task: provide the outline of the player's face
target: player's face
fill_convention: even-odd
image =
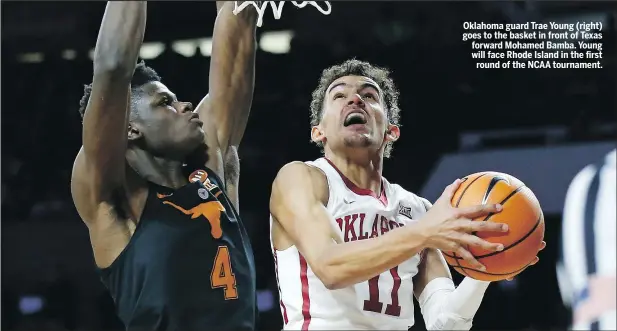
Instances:
[[[145,148],[150,152],[158,156],[182,159],[189,153],[195,150],[199,145],[204,143],[204,132],[202,128],[203,123],[199,120],[190,103],[178,101],[176,97],[166,86],[159,82],[152,82],[141,87],[137,100],[138,114],[137,119],[130,125],[138,131],[134,133],[145,142]],[[132,133],[128,132],[130,138]]]
[[[333,150],[343,147],[354,148],[383,147],[386,141],[386,133],[390,126],[385,111],[382,91],[376,82],[367,77],[359,76],[344,76],[331,83],[326,90],[322,119],[320,125],[312,130],[313,139],[321,141]]]

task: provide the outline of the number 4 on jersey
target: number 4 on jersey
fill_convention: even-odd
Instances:
[[[238,295],[235,276],[232,270],[229,250],[227,246],[219,246],[217,252],[211,274],[211,284],[212,288],[223,288],[225,300],[237,299]]]

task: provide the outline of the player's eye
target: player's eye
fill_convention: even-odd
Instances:
[[[376,99],[374,95],[371,93],[368,93],[364,94],[365,99],[366,98],[370,98],[374,100]]]
[[[345,96],[341,93],[336,93],[338,94],[335,94],[333,99],[335,100],[339,98],[343,98]]]
[[[172,101],[171,99],[167,97],[163,97],[160,102],[160,105],[163,106],[170,106],[172,105]]]

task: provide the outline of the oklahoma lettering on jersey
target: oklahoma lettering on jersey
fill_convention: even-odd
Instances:
[[[313,272],[295,246],[281,251],[272,247],[279,290],[281,311],[283,316],[285,330],[331,330],[336,329],[407,330],[414,322],[413,289],[412,279],[417,273],[420,260],[419,254],[399,265],[367,281],[337,290],[328,290]],[[412,223],[427,210],[421,198],[382,178],[382,193],[378,196],[368,190],[358,188],[335,168],[327,159],[322,158],[306,164],[319,168],[327,177],[329,188],[329,199],[326,207],[333,217],[332,227],[344,242],[370,239],[383,235],[391,230]]]

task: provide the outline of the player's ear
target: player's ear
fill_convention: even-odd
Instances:
[[[392,124],[389,124],[387,130],[385,134],[385,141],[388,142],[393,142],[398,140],[400,136],[400,128],[396,125]]]
[[[317,126],[313,126],[311,129],[311,140],[316,143],[318,142],[322,142],[322,144],[325,140],[325,135],[320,126],[319,125]]]
[[[128,140],[131,141],[135,141],[141,138],[143,135],[142,131],[140,130],[138,126],[131,122],[129,122],[128,131]]]

